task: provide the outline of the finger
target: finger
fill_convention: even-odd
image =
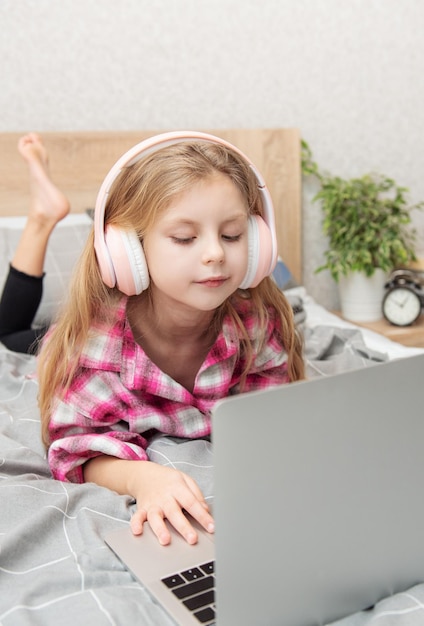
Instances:
[[[164,520],[165,516],[164,512],[160,509],[156,508],[151,508],[147,513],[147,519],[150,526],[153,532],[156,536],[158,540],[161,545],[168,545],[171,541],[171,535],[166,525]]]
[[[196,481],[192,477],[188,475],[183,473],[182,475],[186,484],[197,500],[202,503],[203,506],[209,510],[208,504],[207,504],[203,494]]]
[[[198,542],[198,535],[197,533],[177,502],[172,504],[174,505],[168,507],[166,511],[166,516],[169,522],[173,527],[191,546]]]
[[[215,526],[213,518],[209,512],[209,510],[204,508],[203,502],[199,502],[198,500],[195,500],[190,503],[185,504],[183,508],[209,533],[214,533],[215,529]]]
[[[146,520],[147,522],[147,512],[143,509],[138,509],[133,515],[130,521],[130,526],[132,531],[134,535],[141,535],[143,531],[143,525]]]
[[[186,485],[189,489],[185,489],[178,501],[181,507],[187,511],[192,517],[198,521],[204,529],[211,533],[215,531],[214,521],[209,512],[209,508],[197,483],[188,476],[184,474]]]

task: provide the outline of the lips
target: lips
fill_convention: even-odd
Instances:
[[[226,277],[218,276],[216,277],[211,277],[198,282],[200,285],[213,288],[214,287],[218,287],[222,285],[227,279]]]

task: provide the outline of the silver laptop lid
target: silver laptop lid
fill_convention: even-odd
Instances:
[[[267,391],[236,396],[219,404],[214,411],[213,436],[215,459],[215,489],[217,612],[219,626],[257,625],[304,626],[326,623],[372,605],[382,598],[424,580],[424,499],[422,495],[422,478],[424,474],[424,448],[423,385],[424,354],[322,379],[288,385]]]

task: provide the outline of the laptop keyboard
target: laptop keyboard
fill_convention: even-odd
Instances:
[[[166,578],[162,579],[163,582],[198,620],[200,624],[211,626],[215,623],[215,589],[214,562],[210,561],[197,567],[182,571]]]

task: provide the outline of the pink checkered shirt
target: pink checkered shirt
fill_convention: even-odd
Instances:
[[[80,360],[80,368],[63,400],[59,401],[51,418],[49,430],[52,443],[48,455],[50,467],[54,477],[64,481],[83,482],[82,465],[91,458],[100,455],[107,455],[124,459],[147,460],[146,449],[149,438],[158,433],[184,438],[202,438],[211,433],[211,410],[217,400],[239,392],[240,376],[244,368],[243,358],[238,355],[239,339],[237,331],[229,318],[224,319],[223,327],[197,375],[192,393],[158,368],[135,341],[126,316],[127,299],[123,297],[116,309],[115,322],[107,327],[93,329]],[[268,325],[265,345],[260,352],[256,351],[243,391],[253,391],[289,382],[287,370],[287,356],[278,338],[277,325],[273,316]],[[251,310],[250,302],[246,300],[236,306],[255,350],[257,344],[257,322]]]

